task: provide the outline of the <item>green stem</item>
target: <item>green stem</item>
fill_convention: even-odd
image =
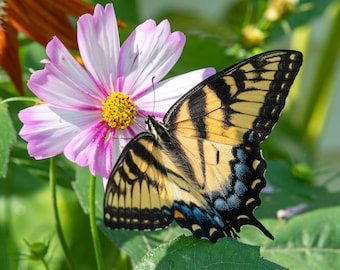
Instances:
[[[93,243],[96,257],[97,267],[98,270],[103,270],[104,268],[103,260],[100,243],[99,236],[97,228],[96,219],[95,199],[96,187],[96,177],[91,174],[90,178],[89,197],[89,213],[90,225]]]
[[[56,186],[55,167],[55,160],[54,158],[50,158],[50,169],[49,173],[50,183],[50,188],[52,199],[52,205],[54,213],[55,223],[57,233],[62,249],[64,253],[67,264],[69,269],[73,270],[75,269],[70,252],[69,251],[65,238],[62,231],[59,215],[57,204]]]
[[[36,102],[39,100],[37,97],[10,97],[12,98],[5,99],[1,101],[0,100],[0,104],[5,103],[16,101],[30,101],[35,103]]]
[[[316,73],[309,75],[309,80],[312,81],[307,104],[304,115],[302,117],[301,134],[306,134],[307,131],[309,147],[314,147],[316,139],[320,134],[325,124],[325,120],[328,114],[328,110],[334,96],[330,83],[334,78],[336,61],[338,59],[340,42],[339,34],[340,16],[340,3],[335,3],[330,6],[329,13],[331,10],[330,16],[332,20],[327,30],[328,34],[324,41],[324,45],[318,50],[318,54],[320,57],[315,65],[316,69],[315,68]]]
[[[49,270],[49,268],[48,264],[43,257],[41,260],[46,270]]]

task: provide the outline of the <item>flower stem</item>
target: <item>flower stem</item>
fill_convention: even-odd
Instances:
[[[0,104],[5,103],[16,101],[30,101],[34,103],[38,101],[39,99],[35,97],[13,97],[0,101]]]
[[[91,174],[90,178],[89,199],[89,213],[90,225],[93,243],[96,257],[97,267],[98,270],[103,270],[104,268],[103,260],[100,243],[99,236],[97,228],[96,219],[95,201],[96,185],[96,177]]]
[[[62,230],[59,215],[57,204],[56,186],[55,167],[55,160],[54,158],[50,158],[50,169],[49,173],[50,183],[50,188],[52,199],[52,205],[54,213],[55,223],[57,233],[62,249],[64,253],[67,264],[69,269],[74,270],[75,268],[73,261],[71,256],[65,239]]]

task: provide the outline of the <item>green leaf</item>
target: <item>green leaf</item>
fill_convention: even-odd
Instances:
[[[340,216],[340,206],[336,206],[312,211],[298,216],[288,221],[282,221],[277,232],[275,241],[263,248],[262,252],[265,257],[279,263],[283,264],[291,269],[338,269],[340,262],[340,225],[338,217]]]
[[[89,212],[89,185],[90,173],[88,167],[80,167],[78,166],[76,170],[76,179],[73,183],[72,181],[72,186],[75,191],[81,206],[84,212],[84,213],[88,214]],[[97,176],[96,195],[96,215],[98,219],[102,220],[103,210],[103,205],[104,191],[102,179],[101,177]]]
[[[49,177],[49,159],[36,160],[28,155],[27,148],[27,143],[19,138],[19,139],[11,150],[11,163],[15,164],[21,168],[25,170],[26,175],[31,175],[36,178],[42,181],[48,181]],[[59,155],[55,157],[57,175],[56,176],[58,185],[71,189],[71,182],[74,178],[75,167],[73,163],[66,159],[65,155]]]
[[[175,224],[173,224],[168,228],[162,230],[154,231],[139,231],[117,230],[111,230],[108,228],[101,222],[100,227],[106,236],[112,240],[115,244],[117,246],[128,254],[133,264],[135,265],[140,262],[143,257],[147,251],[150,251],[159,246],[184,233],[190,233],[180,228]]]
[[[16,140],[16,133],[13,126],[12,122],[7,109],[7,104],[0,104],[0,125],[1,129],[0,136],[0,177],[5,177],[7,172],[7,168],[8,164],[10,151],[11,147]]]
[[[266,176],[267,183],[273,187],[274,191],[271,193],[261,193],[262,204],[256,211],[256,216],[269,217],[276,217],[277,210],[282,209],[299,204],[304,203],[308,204],[308,211],[314,210],[326,207],[330,207],[340,204],[340,183],[337,178],[327,180],[328,184],[332,186],[332,189],[328,190],[327,186],[311,184],[293,177],[291,169],[287,163],[282,161],[268,161]],[[326,177],[326,171],[323,175],[319,175],[319,177]]]
[[[264,259],[260,256],[259,247],[243,244],[233,239],[227,238],[221,239],[216,243],[212,243],[206,240],[200,240],[193,237],[180,237],[162,246],[147,253],[140,264],[135,268],[140,270],[147,269],[215,269],[241,269],[245,270],[249,269],[253,270],[260,269],[285,269],[285,268]]]

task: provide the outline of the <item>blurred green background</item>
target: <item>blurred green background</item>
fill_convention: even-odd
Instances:
[[[127,23],[128,28],[120,30],[122,41],[140,23],[149,18],[157,20],[169,19],[173,31],[183,31],[188,38],[181,58],[168,76],[171,76],[208,66],[221,70],[255,53],[273,49],[293,49],[303,51],[304,63],[288,98],[286,107],[276,127],[262,146],[268,165],[267,179],[275,192],[261,195],[263,203],[256,213],[277,239],[271,243],[252,228],[241,228],[241,242],[262,246],[261,255],[267,259],[292,269],[334,269],[339,266],[340,238],[339,216],[340,210],[340,139],[340,126],[338,118],[340,114],[340,1],[302,1],[295,3],[295,10],[290,14],[264,31],[266,38],[257,46],[245,47],[242,31],[247,24],[259,25],[268,1],[229,1],[215,0],[211,1],[149,0],[114,1],[117,17]],[[48,160],[36,161],[28,156],[25,143],[18,137],[11,150],[8,165],[6,157],[2,157],[0,187],[0,269],[43,269],[41,262],[33,259],[29,245],[37,242],[48,246],[46,258],[51,269],[67,269],[55,231],[48,179]],[[87,175],[61,156],[57,158],[58,204],[64,231],[78,269],[95,269],[96,265],[87,215],[83,212],[86,196],[81,194],[81,183],[88,180]],[[103,228],[101,236],[105,263],[108,269],[129,269],[137,263],[147,250],[144,245],[134,246],[126,240],[135,238],[138,244],[147,233],[129,234],[123,231],[115,232],[115,245],[108,239],[113,237]],[[41,69],[40,60],[46,58],[44,47],[29,40],[22,33],[19,37],[20,43],[20,57],[24,82],[28,80],[31,69]],[[22,102],[14,102],[0,108],[0,133],[5,134],[11,120],[16,134],[22,127],[17,117],[18,111],[33,104]],[[309,207],[306,212],[297,217],[287,221],[276,219],[276,210],[305,202]],[[17,92],[4,71],[0,69],[0,99],[17,96]],[[160,234],[155,234],[155,246],[185,232],[172,226]],[[98,218],[100,223],[103,191],[98,193]],[[109,1],[90,1],[104,4]],[[31,95],[25,85],[25,94]],[[119,254],[117,247],[125,252]],[[77,178],[77,184],[72,183]]]

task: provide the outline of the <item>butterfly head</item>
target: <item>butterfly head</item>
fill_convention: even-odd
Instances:
[[[152,115],[148,115],[146,121],[146,128],[148,132],[152,134],[156,141],[160,142],[162,145],[162,142],[168,142],[169,140],[169,133],[165,125],[154,118],[156,117]]]

